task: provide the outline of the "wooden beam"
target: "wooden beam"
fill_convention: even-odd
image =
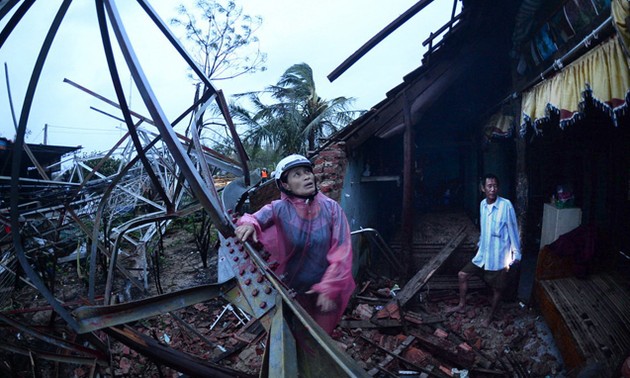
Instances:
[[[471,351],[468,352],[458,347],[447,340],[431,335],[426,335],[420,334],[417,330],[413,330],[409,333],[415,337],[421,346],[432,354],[436,358],[455,365],[460,368],[470,369],[474,366],[475,358],[475,354]]]
[[[396,297],[396,299],[400,304],[400,306],[404,306],[409,299],[411,299],[428,281],[431,277],[442,265],[452,253],[462,242],[466,236],[465,230],[467,226],[462,226],[458,231],[453,239],[428,263],[413,276],[402,289]]]
[[[433,371],[417,365],[405,358],[394,352],[388,350],[382,347],[378,344],[366,337],[362,335],[358,336],[371,345],[401,361],[417,370],[422,372],[426,374],[431,377],[436,377],[441,378],[446,376],[438,370],[437,373]],[[380,369],[384,369],[381,366]]]
[[[450,88],[458,82],[462,76],[471,71],[471,67],[477,64],[486,64],[488,54],[496,47],[484,45],[478,42],[462,43],[461,49],[441,52],[445,55],[430,65],[422,66],[404,78],[404,82],[387,93],[387,98],[377,105],[377,108],[369,112],[370,115],[356,123],[351,124],[342,138],[346,141],[346,146],[350,149],[355,149],[376,133],[383,133],[402,122],[404,91],[408,91],[413,101],[411,107],[412,118],[419,121],[425,111],[429,108]]]
[[[398,319],[373,319],[369,320],[342,320],[339,325],[343,328],[359,328],[364,329],[379,328],[402,327],[402,322]]]

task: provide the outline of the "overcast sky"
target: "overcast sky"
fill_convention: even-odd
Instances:
[[[368,109],[385,98],[387,91],[402,82],[402,77],[420,65],[424,50],[422,42],[449,19],[453,2],[449,0],[436,0],[378,45],[331,84],[326,76],[380,30],[418,1],[414,0],[326,0],[312,1],[290,0],[238,0],[247,15],[261,15],[263,23],[257,34],[262,52],[267,53],[267,71],[215,83],[228,96],[241,92],[261,90],[277,81],[281,74],[293,64],[305,62],[312,67],[318,91],[321,97],[328,99],[340,96],[354,97],[356,109]],[[26,141],[30,143],[43,143],[44,124],[48,124],[48,144],[55,145],[83,146],[85,152],[109,150],[124,132],[122,123],[89,109],[93,107],[120,116],[118,110],[63,82],[67,78],[110,99],[115,99],[98,32],[93,0],[78,0],[73,2],[52,47],[38,86],[28,126],[30,133]],[[128,33],[150,84],[167,116],[172,120],[192,103],[195,88],[186,76],[186,65],[162,37],[134,0],[119,1],[117,3]],[[0,136],[12,139],[15,134],[8,101],[4,64],[7,63],[13,103],[19,116],[31,72],[43,40],[61,1],[47,0],[35,3],[0,51],[2,78],[0,82]],[[180,1],[166,0],[149,1],[163,20],[175,17],[175,7]],[[132,109],[149,116],[133,88],[127,71],[121,70]],[[10,15],[0,21],[0,29],[8,22]]]

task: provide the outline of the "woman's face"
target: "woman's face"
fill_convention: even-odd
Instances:
[[[314,175],[309,167],[297,167],[289,170],[287,174],[287,182],[282,182],[283,187],[294,194],[302,196],[308,196],[314,194],[316,190]]]

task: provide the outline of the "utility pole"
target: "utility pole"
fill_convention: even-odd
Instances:
[[[47,145],[47,136],[48,126],[46,123],[44,126],[44,137],[43,144],[46,145]]]

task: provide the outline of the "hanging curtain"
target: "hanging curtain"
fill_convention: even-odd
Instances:
[[[619,38],[616,36],[596,47],[566,67],[555,76],[542,82],[529,91],[523,93],[522,104],[521,135],[525,134],[528,126],[534,127],[534,131],[538,133],[537,126],[548,119],[551,112],[559,115],[561,128],[563,128],[579,119],[583,116],[582,111],[585,99],[592,100],[600,107],[608,112],[615,123],[620,113],[626,111],[629,97],[630,81],[629,62]]]
[[[496,113],[490,117],[483,127],[485,140],[489,141],[494,138],[508,138],[512,136],[514,128],[514,116],[507,114],[502,110],[501,110]]]
[[[626,55],[630,56],[630,32],[628,28],[627,20],[630,15],[630,3],[626,0],[614,0],[611,4],[611,11],[614,22],[614,25],[620,39]]]

